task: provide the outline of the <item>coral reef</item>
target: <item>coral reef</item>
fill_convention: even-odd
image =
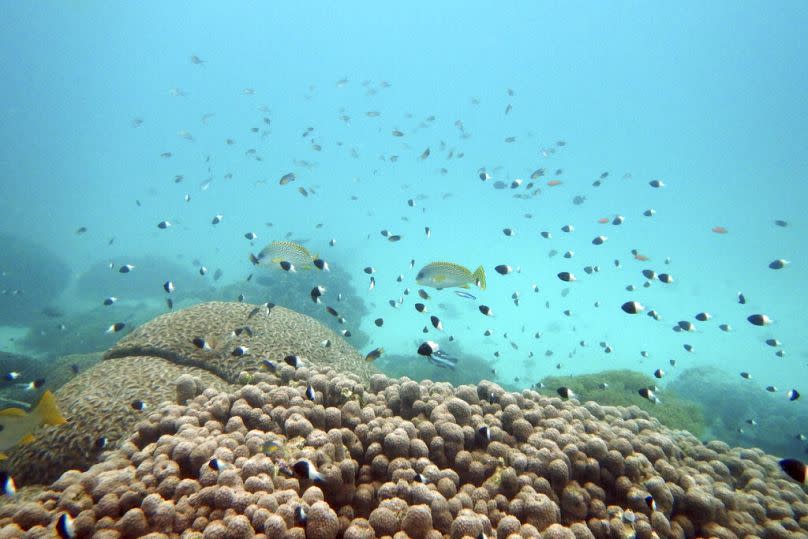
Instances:
[[[102,360],[103,353],[99,352],[83,353],[65,355],[46,362],[47,370],[45,374],[46,382],[45,387],[55,391],[77,375],[91,368]]]
[[[44,316],[59,315],[58,309],[52,306],[67,286],[71,273],[68,265],[48,249],[33,242],[28,238],[24,239],[0,234],[0,252],[3,256],[0,272],[0,325],[23,325]]]
[[[64,470],[72,468],[85,469],[96,461],[105,447],[112,447],[132,432],[136,424],[162,402],[177,400],[176,380],[183,375],[190,376],[196,381],[192,388],[212,387],[222,390],[233,387],[203,369],[174,364],[158,357],[128,357],[102,361],[69,381],[55,392],[58,406],[69,422],[63,425],[41,429],[33,442],[16,446],[8,452],[9,460],[0,462],[1,467],[12,472],[18,484],[47,483],[57,478]],[[146,405],[140,411],[132,404],[138,400]],[[106,443],[99,443],[100,438],[106,438]]]
[[[0,537],[50,537],[59,515],[69,513],[79,537],[222,537],[243,538],[475,537],[479,536],[567,538],[584,537],[804,537],[808,528],[808,499],[801,486],[782,475],[775,459],[758,450],[734,449],[717,440],[704,445],[685,431],[670,431],[642,410],[563,400],[527,390],[513,394],[488,381],[474,387],[373,376],[367,389],[357,376],[342,374],[330,368],[285,369],[279,374],[256,373],[252,384],[230,393],[208,389],[185,404],[166,404],[144,418],[135,434],[86,472],[68,471],[33,500],[0,506]],[[307,384],[315,389],[315,401],[304,396]],[[482,425],[490,428],[490,437],[479,435]]]
[[[639,372],[624,369],[622,370],[610,370],[597,373],[569,376],[550,376],[541,380],[545,387],[542,392],[555,394],[556,389],[563,386],[571,388],[580,399],[594,401],[604,405],[623,406],[637,406],[659,420],[662,424],[674,429],[686,429],[699,438],[705,431],[705,420],[703,411],[700,405],[692,400],[685,399],[675,390],[668,388],[660,392],[660,402],[654,403],[638,395],[639,388],[655,386],[659,381]],[[607,387],[600,387],[605,383]]]
[[[106,352],[105,358],[150,355],[161,357],[175,363],[190,365],[205,369],[231,382],[237,382],[242,371],[252,372],[264,368],[262,360],[266,359],[277,365],[281,365],[286,355],[299,355],[306,364],[336,366],[340,372],[357,373],[365,380],[378,371],[366,362],[343,338],[310,317],[279,306],[266,307],[236,302],[207,302],[179,311],[164,314],[137,328]],[[196,337],[203,338],[211,349],[202,349],[193,342]],[[238,346],[246,346],[247,352],[242,355],[233,355]]]
[[[110,447],[129,434],[145,411],[133,409],[134,401],[145,403],[147,411],[165,400],[175,400],[174,379],[187,373],[198,379],[197,389],[208,387],[221,389],[248,382],[256,372],[266,370],[265,361],[269,361],[287,380],[296,369],[283,362],[286,355],[301,356],[301,372],[314,365],[326,365],[336,368],[338,372],[356,374],[366,383],[377,370],[369,364],[342,338],[309,317],[278,306],[270,308],[242,303],[208,302],[183,310],[165,314],[137,328],[106,352],[104,361],[88,370],[80,373],[56,392],[57,403],[69,422],[59,427],[43,429],[42,434],[32,443],[16,447],[9,452],[10,459],[3,468],[13,470],[19,484],[51,481],[67,468],[85,468],[96,461],[101,451],[98,441],[103,436]],[[204,336],[208,350],[194,344],[194,338]],[[246,353],[237,356],[232,353],[238,345],[246,347]]]
[[[738,449],[717,440],[704,444],[685,430],[669,430],[661,421],[680,429],[684,420],[671,412],[653,417],[667,406],[688,407],[666,389],[664,405],[653,406],[636,395],[637,388],[654,383],[642,374],[623,371],[580,377],[545,379],[546,384],[571,386],[582,398],[627,399],[625,407],[567,401],[528,389],[516,394],[486,380],[472,386],[381,375],[338,336],[309,317],[280,307],[213,302],[161,316],[133,331],[105,354],[104,360],[66,382],[55,394],[70,423],[40,431],[37,441],[14,448],[2,466],[20,483],[53,483],[23,488],[16,499],[0,504],[0,537],[52,537],[60,515],[71,515],[78,537],[330,538],[389,537],[566,537],[804,537],[808,531],[808,499],[801,486],[782,474],[775,458],[758,449]],[[281,359],[289,353],[304,357],[302,364],[291,366]],[[248,353],[233,355],[236,346],[248,347]],[[605,380],[611,392],[598,388]]]
[[[669,387],[687,398],[699,403],[709,412],[707,425],[710,435],[733,445],[749,447],[759,447],[772,454],[786,456],[804,454],[808,446],[803,438],[808,434],[808,417],[799,402],[790,402],[783,394],[785,390],[775,393],[767,392],[762,383],[754,380],[745,380],[736,373],[731,374],[715,367],[702,366],[685,369]],[[750,424],[749,420],[754,420],[755,424]]]

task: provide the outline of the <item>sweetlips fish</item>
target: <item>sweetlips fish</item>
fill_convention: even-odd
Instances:
[[[309,270],[314,268],[314,260],[317,258],[311,254],[306,248],[299,244],[293,242],[281,241],[273,241],[265,247],[256,255],[251,255],[251,260],[256,264],[264,267],[277,268],[282,267],[281,264],[286,263],[299,270]]]
[[[463,266],[449,262],[433,262],[423,267],[417,274],[416,281],[419,285],[432,287],[438,289],[453,287],[469,288],[469,283],[473,283],[481,289],[486,289],[486,278],[484,269],[481,265],[472,273],[470,270]]]
[[[8,458],[4,451],[22,443],[28,443],[34,440],[33,431],[42,425],[60,425],[67,422],[58,408],[55,397],[51,391],[46,390],[33,410],[27,412],[21,408],[11,407],[0,410],[0,459]]]

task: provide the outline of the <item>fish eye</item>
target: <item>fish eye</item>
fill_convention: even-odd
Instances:
[[[416,279],[422,279],[424,277],[424,273],[423,272],[419,272],[416,277]]]

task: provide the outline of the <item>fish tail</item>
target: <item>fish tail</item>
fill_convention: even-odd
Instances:
[[[41,419],[43,423],[50,425],[60,425],[66,423],[67,421],[62,415],[59,409],[54,395],[50,390],[46,390],[33,412],[37,414]]]
[[[474,280],[477,285],[481,290],[485,290],[486,286],[486,277],[484,269],[482,265],[475,270],[472,276]]]

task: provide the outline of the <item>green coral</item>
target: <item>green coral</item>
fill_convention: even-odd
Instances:
[[[546,387],[542,391],[555,393],[556,389],[563,386],[571,388],[582,402],[591,400],[604,405],[621,406],[637,406],[659,420],[663,424],[674,429],[688,430],[697,437],[701,437],[707,429],[703,409],[695,402],[682,397],[672,390],[663,390],[659,392],[660,403],[653,403],[637,394],[640,388],[654,386],[656,381],[645,374],[629,370],[610,370],[598,373],[569,376],[554,376],[546,377],[542,381]],[[603,383],[609,384],[605,389],[600,389]]]

